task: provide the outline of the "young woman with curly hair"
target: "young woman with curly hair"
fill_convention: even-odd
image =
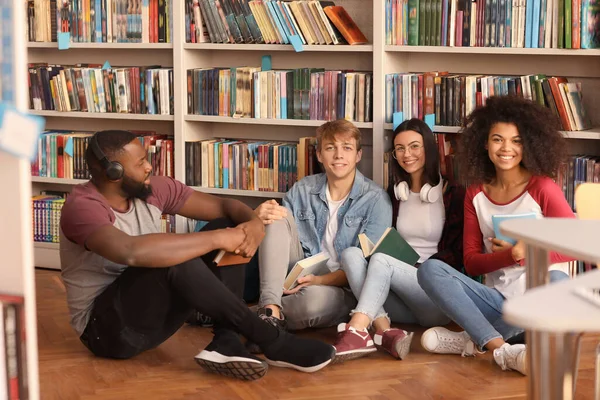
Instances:
[[[429,259],[435,259],[462,271],[462,241],[464,188],[443,180],[439,171],[440,160],[433,133],[425,123],[417,118],[402,122],[394,131],[391,169],[394,181],[388,189],[393,211],[392,224],[419,255],[419,264]],[[353,293],[359,301],[348,324],[338,325],[338,336],[334,346],[336,350],[336,362],[347,360],[363,356],[380,349],[399,359],[403,359],[409,351],[413,333],[391,327],[390,322],[418,324],[427,327],[446,324],[451,321],[429,298],[418,284],[416,268],[382,253],[376,253],[367,262],[360,248],[352,247],[345,249],[341,256],[341,264]],[[366,329],[371,325],[375,333],[373,338]]]
[[[463,328],[463,332],[452,332],[442,327],[431,328],[423,334],[421,341],[423,347],[432,353],[474,355],[486,349],[492,351],[496,363],[504,370],[510,369],[526,374],[525,360],[526,348],[524,344],[509,344],[505,342],[523,331],[502,321],[502,305],[506,298],[525,293],[525,245],[521,242],[512,244],[494,237],[492,215],[503,215],[533,213],[540,217],[560,217],[575,218],[561,190],[552,180],[562,160],[566,143],[558,129],[558,121],[549,109],[518,97],[492,97],[487,100],[486,105],[475,110],[468,118],[459,140],[459,162],[469,181],[474,182],[467,190],[464,206],[464,230],[463,245],[465,270],[472,275],[485,275],[485,285],[479,283],[436,260],[428,260],[418,268],[418,280],[421,287],[445,314]],[[569,258],[551,252],[550,280],[554,281],[568,278],[567,272]]]

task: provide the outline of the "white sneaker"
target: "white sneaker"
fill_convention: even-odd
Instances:
[[[526,360],[526,346],[523,344],[519,344],[511,345],[506,343],[499,348],[494,350],[493,354],[495,362],[504,370],[515,370],[524,375],[527,375]]]
[[[454,332],[442,327],[433,327],[424,332],[421,338],[421,344],[424,349],[432,353],[445,354],[459,354],[464,357],[467,356],[473,356],[477,354],[481,354],[477,347],[470,337],[465,331],[459,332]]]

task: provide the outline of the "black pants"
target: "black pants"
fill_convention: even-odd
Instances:
[[[172,267],[158,268],[129,267],[100,295],[95,300],[89,321],[80,340],[97,356],[116,358],[129,358],[159,345],[175,333],[193,311],[197,310],[212,317],[219,326],[233,329],[247,336],[257,335],[255,324],[248,321],[255,317],[241,299],[244,288],[244,266],[216,267],[210,262],[217,251]],[[234,225],[228,220],[217,220],[206,226],[204,230],[216,229]]]

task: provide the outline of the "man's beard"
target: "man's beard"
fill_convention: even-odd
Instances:
[[[152,193],[152,187],[141,182],[136,181],[126,175],[123,175],[121,186],[121,189],[128,198],[137,198],[142,200],[146,200]]]

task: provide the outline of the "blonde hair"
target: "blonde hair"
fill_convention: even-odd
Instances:
[[[350,135],[356,142],[357,151],[361,150],[361,132],[353,123],[344,119],[337,119],[339,120],[329,121],[318,127],[316,131],[317,135],[317,147],[320,151],[323,141],[328,140],[335,141],[335,136],[340,134],[344,135],[345,134]]]

